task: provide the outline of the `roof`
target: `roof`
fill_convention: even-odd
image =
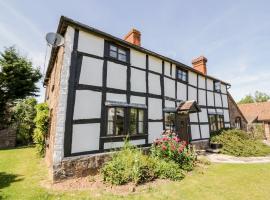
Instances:
[[[242,104],[238,104],[239,109],[240,109],[248,121],[250,123],[251,123],[257,120],[258,121],[270,121],[270,102],[262,102],[260,103],[256,103]]]
[[[67,17],[63,16],[61,16],[58,27],[57,32],[58,33],[62,35],[64,35],[67,28],[67,26],[71,26],[80,30],[81,30],[92,33],[117,42],[124,46],[132,48],[147,54],[150,55],[158,57],[163,60],[169,62],[173,63],[179,67],[181,67],[187,70],[189,70],[208,78],[222,82],[223,84],[230,85],[230,84],[221,80],[208,75],[204,75],[204,74],[196,70],[191,67],[180,62],[154,52],[144,48],[140,46],[135,45],[124,40],[99,30],[92,27],[73,20]],[[50,58],[45,78],[44,84],[46,84],[47,80],[50,76],[56,57],[59,48],[56,48],[52,49]]]
[[[201,112],[201,110],[199,106],[196,101],[192,100],[191,101],[187,101],[181,102],[177,109],[177,111],[181,111],[180,112],[184,111],[188,111],[190,113]]]

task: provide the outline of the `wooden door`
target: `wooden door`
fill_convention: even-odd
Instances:
[[[189,143],[190,139],[189,128],[189,115],[187,114],[176,114],[176,124],[175,122],[176,129],[176,133],[177,133],[179,138],[182,140],[184,140]]]

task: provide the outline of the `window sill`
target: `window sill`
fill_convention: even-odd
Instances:
[[[137,139],[146,139],[148,136],[148,134],[139,134],[135,135],[120,135],[104,136],[100,137],[102,140],[107,141],[122,141],[126,138],[130,139],[128,140]]]

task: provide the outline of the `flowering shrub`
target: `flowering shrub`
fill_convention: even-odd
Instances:
[[[176,132],[168,131],[164,131],[161,138],[155,140],[151,148],[152,157],[153,156],[167,160],[172,160],[179,164],[182,169],[189,171],[193,169],[195,162],[196,157],[194,152],[190,146],[188,145],[186,141],[182,141],[175,133]]]

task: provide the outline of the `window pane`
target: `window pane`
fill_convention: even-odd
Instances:
[[[129,128],[130,134],[136,134],[137,118],[137,109],[130,109],[130,121]]]
[[[107,135],[113,135],[113,127],[114,129],[113,125],[113,121],[108,121]]]
[[[217,130],[216,123],[216,119],[215,115],[211,115],[209,116],[210,122],[210,127],[211,131],[216,131]]]
[[[126,51],[121,49],[118,49],[118,53],[121,54],[126,55]]]
[[[113,45],[110,45],[110,50],[115,51],[117,51],[117,47]]]
[[[166,129],[173,130],[174,130],[175,126],[175,114],[173,113],[165,113],[165,125]]]
[[[144,132],[144,122],[142,122],[140,121],[138,125],[138,133],[143,134]]]
[[[116,135],[123,135],[124,133],[124,109],[122,108],[116,108],[116,117],[115,121],[116,119],[115,125],[116,123]]]
[[[110,51],[110,57],[117,58],[117,52],[113,51]]]
[[[107,131],[107,135],[113,135],[113,128],[114,130],[113,122],[114,118],[115,108],[109,108],[108,111],[108,118]]]
[[[118,54],[118,58],[121,62],[122,61],[126,62],[127,58],[126,60],[126,55],[120,54]]]
[[[138,110],[139,112],[139,121],[144,121],[144,110]]]

